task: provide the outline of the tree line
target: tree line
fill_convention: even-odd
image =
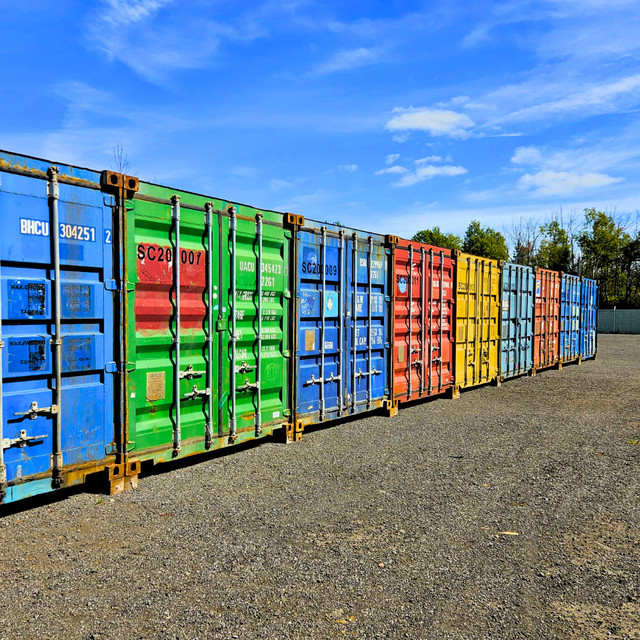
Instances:
[[[609,214],[589,207],[582,214],[557,212],[553,214],[542,224],[534,218],[521,218],[504,229],[505,234],[489,227],[483,227],[477,219],[471,221],[463,237],[441,231],[438,226],[420,231],[414,235],[413,240],[437,246],[459,250],[476,255],[534,267],[541,267],[594,278],[599,282],[601,307],[640,307],[640,214]]]

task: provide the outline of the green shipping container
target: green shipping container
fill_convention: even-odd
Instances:
[[[124,307],[125,371],[123,389],[127,399],[123,419],[128,428],[129,460],[161,462],[269,435],[288,421],[290,402],[290,256],[291,232],[284,227],[284,216],[140,181],[138,191],[126,193],[124,251],[126,288]]]

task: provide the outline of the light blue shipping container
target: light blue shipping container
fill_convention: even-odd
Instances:
[[[584,359],[595,357],[597,352],[597,318],[598,296],[598,286],[595,280],[587,278],[582,278],[581,283],[581,303],[580,346],[580,356]]]
[[[389,399],[390,317],[389,275],[390,252],[385,243],[385,237],[335,225],[323,224],[307,220],[296,232],[296,349],[295,384],[296,392],[295,419],[297,425],[313,424],[376,409]]]
[[[580,357],[580,334],[581,312],[581,282],[578,276],[567,274],[562,274],[560,302],[560,325],[559,358],[561,363],[575,360]]]
[[[533,268],[511,263],[504,263],[502,274],[501,301],[502,310],[500,377],[507,378],[525,374],[533,368],[534,318],[535,302],[535,272]]]
[[[113,398],[114,322],[112,235],[112,209],[106,204],[111,199],[101,192],[99,173],[64,165],[54,166],[47,162],[0,151],[0,312],[0,441],[0,492],[5,503],[83,482],[87,474],[103,469],[114,460]]]

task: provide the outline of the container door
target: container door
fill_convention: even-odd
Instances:
[[[3,344],[1,373],[2,444],[9,488],[7,498],[11,500],[83,480],[83,473],[71,474],[73,470],[89,469],[107,458],[113,447],[113,379],[105,369],[113,370],[113,294],[110,290],[112,276],[111,209],[105,206],[99,187],[99,174],[75,169],[75,177],[93,183],[94,189],[57,182],[57,173],[51,172],[49,180],[8,173],[1,173],[0,212],[2,227],[0,242],[1,340]],[[40,161],[33,161],[34,169],[45,175],[48,167]],[[56,348],[57,323],[61,341],[60,352]],[[59,174],[68,174],[73,170],[62,167]],[[55,274],[59,269],[60,279],[56,284]]]
[[[586,358],[592,357],[596,352],[596,325],[597,303],[597,286],[595,281],[591,279],[583,278],[581,282],[581,306],[580,339],[580,353],[581,357]]]
[[[347,316],[350,320],[345,342],[349,355],[349,366],[347,371],[350,381],[347,401],[351,414],[369,410],[380,405],[383,398],[388,394],[387,383],[387,353],[388,345],[386,330],[388,324],[387,267],[388,269],[387,255],[384,245],[374,241],[373,237],[360,237],[355,232],[350,239],[350,259],[347,263],[349,291],[346,301]]]
[[[531,268],[519,265],[505,264],[503,270],[501,355],[502,359],[501,370],[503,378],[525,373],[532,367],[533,349],[534,278],[533,272]]]
[[[426,336],[426,321],[425,295],[428,285],[425,279],[433,262],[423,248],[416,252],[411,244],[408,249],[404,247],[395,247],[395,266],[394,345],[394,395],[409,398],[423,394],[425,390],[425,371],[428,364],[428,357],[425,352]]]
[[[380,406],[386,393],[386,361],[388,345],[385,329],[388,317],[387,280],[387,256],[384,245],[369,238],[360,238],[356,233],[348,235],[342,230],[336,232],[320,227],[300,231],[298,237],[297,280],[298,300],[297,331],[298,344],[296,360],[297,388],[296,411],[298,419],[305,423],[320,422]]]
[[[501,376],[510,377],[516,374],[518,370],[519,340],[518,341],[520,311],[519,307],[520,301],[518,282],[518,270],[515,265],[505,264],[503,268],[502,277],[502,317],[501,340]]]
[[[442,392],[452,383],[453,373],[451,369],[452,351],[451,336],[452,260],[436,248],[410,244],[408,248],[404,246],[397,246],[395,250],[394,301],[394,396],[407,399]]]
[[[535,305],[535,275],[533,269],[527,267],[522,274],[522,283],[521,321],[522,337],[520,346],[521,358],[521,362],[520,373],[525,373],[533,368],[534,317]]]
[[[134,284],[132,316],[127,321],[129,376],[129,437],[133,456],[161,461],[264,435],[287,419],[288,392],[287,338],[288,332],[288,244],[279,215],[210,201],[203,197],[141,182],[127,220],[130,242],[128,249],[128,279]]]
[[[346,372],[346,360],[345,333],[350,321],[345,302],[347,277],[346,258],[351,246],[345,239],[344,233],[330,235],[325,228],[318,233],[311,231],[300,231],[298,242],[297,272],[298,308],[297,328],[298,338],[296,412],[305,421],[319,422],[340,417],[347,407],[348,383]]]
[[[580,353],[579,339],[580,327],[580,281],[578,277],[565,274],[562,279],[561,294],[560,335],[560,359],[563,361],[568,361],[576,359]]]
[[[458,259],[458,312],[457,363],[456,367],[457,383],[463,387],[471,386],[489,381],[497,376],[499,364],[498,348],[500,313],[500,273],[496,262],[461,253]]]
[[[560,280],[559,273],[541,269],[536,272],[535,280],[536,284],[535,295],[534,364],[536,368],[549,366],[557,362],[559,343],[559,312],[560,290]]]

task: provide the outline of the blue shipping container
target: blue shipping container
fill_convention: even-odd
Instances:
[[[107,372],[114,360],[112,278],[112,209],[103,202],[99,173],[62,165],[55,167],[46,162],[0,151],[0,218],[3,222],[0,237],[0,419],[2,449],[0,456],[0,490],[6,503],[84,481],[86,474],[102,469],[112,460],[113,426],[113,376]]]
[[[296,330],[297,338],[295,376],[296,395],[295,416],[296,424],[307,425],[367,411],[382,406],[388,397],[390,304],[389,290],[389,255],[384,236],[360,233],[352,229],[306,221],[296,234]]]
[[[581,305],[580,342],[580,355],[583,359],[595,357],[597,350],[597,320],[598,292],[597,281],[587,278],[582,278],[581,283]]]
[[[501,291],[502,315],[500,377],[507,378],[523,374],[533,369],[534,316],[535,300],[535,273],[533,268],[504,262],[502,274],[502,286]]]
[[[574,275],[563,274],[561,285],[560,322],[559,359],[561,363],[575,360],[580,357],[580,323],[581,319],[580,304],[581,286],[579,277]]]

